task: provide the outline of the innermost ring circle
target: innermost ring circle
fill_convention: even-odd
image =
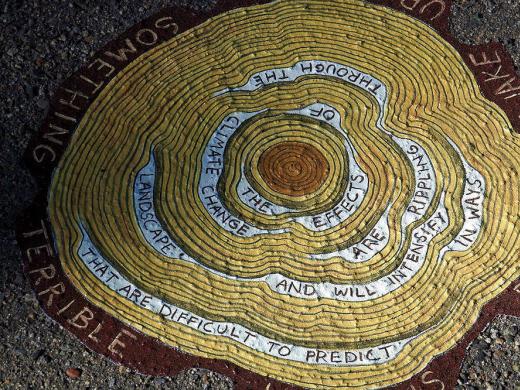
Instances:
[[[261,155],[259,159],[258,166],[259,174],[267,185],[274,191],[284,195],[297,197],[311,194],[318,190],[326,179],[329,173],[329,166],[328,162],[321,152],[315,147],[306,143],[293,141],[291,142],[281,142],[274,145],[265,150]]]

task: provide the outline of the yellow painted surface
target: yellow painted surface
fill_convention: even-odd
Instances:
[[[129,65],[101,93],[82,120],[53,178],[49,211],[63,265],[71,280],[90,301],[124,322],[186,352],[205,357],[224,358],[252,371],[310,388],[380,387],[401,381],[420,371],[432,358],[453,346],[474,323],[482,306],[520,276],[518,263],[520,247],[519,196],[520,136],[514,135],[504,112],[482,96],[474,78],[455,50],[428,26],[392,10],[354,0],[328,1],[304,1],[294,0],[233,11],[216,17],[154,49]],[[435,239],[426,262],[414,279],[389,295],[367,302],[298,299],[278,294],[261,282],[238,282],[221,278],[196,266],[160,256],[147,245],[140,232],[133,211],[132,191],[135,173],[147,163],[152,144],[161,170],[157,187],[156,209],[172,235],[203,263],[226,274],[252,278],[275,272],[303,281],[359,282],[372,280],[393,270],[402,260],[400,218],[413,190],[413,172],[403,155],[375,125],[379,109],[374,99],[361,89],[331,79],[310,77],[258,91],[212,96],[223,88],[242,85],[257,71],[291,66],[300,60],[317,60],[340,62],[376,77],[387,86],[389,102],[384,122],[396,135],[418,141],[428,152],[437,174],[437,197],[444,188],[450,220],[449,228]],[[333,168],[324,187],[309,196],[295,199],[301,209],[324,208],[342,192],[342,181],[349,168],[341,149],[341,139],[325,128],[281,117],[264,118],[249,125],[235,140],[233,154],[226,163],[225,196],[247,220],[267,226],[288,228],[288,233],[248,238],[232,236],[211,220],[197,195],[202,153],[211,134],[224,117],[236,111],[256,111],[267,107],[278,113],[317,102],[326,102],[340,110],[371,185],[360,210],[334,229],[314,233],[284,216],[275,217],[256,214],[240,205],[235,188],[242,158],[250,162],[250,175],[269,198],[290,201],[264,187],[255,166],[261,152],[283,136],[287,141],[305,139],[321,150]],[[141,289],[214,320],[236,322],[281,341],[318,348],[362,348],[412,336],[429,327],[388,364],[355,367],[321,366],[287,361],[262,354],[226,338],[205,335],[152,314],[105,288],[85,267],[76,255],[80,235],[79,222],[85,220],[99,249],[116,268]],[[462,165],[446,140],[446,135],[456,143],[469,163],[484,176],[487,186],[482,233],[468,252],[448,252],[441,263],[437,261],[438,251],[461,228],[461,198],[464,179]],[[370,227],[392,201],[390,244],[369,262],[356,264],[337,259],[310,261],[308,255],[330,247],[342,247],[367,235]]]

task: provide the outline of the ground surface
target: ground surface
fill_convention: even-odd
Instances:
[[[89,58],[96,49],[135,23],[165,6],[183,2],[170,0],[84,0],[80,1],[60,0],[9,0],[0,2],[0,174],[0,388],[131,388],[224,389],[232,388],[232,381],[207,371],[190,370],[174,378],[156,378],[137,375],[89,351],[74,337],[64,331],[41,311],[21,271],[20,256],[15,240],[13,228],[17,214],[31,201],[36,189],[31,177],[22,167],[19,161],[29,139],[37,130],[47,110],[49,97],[61,82]],[[471,346],[460,375],[460,388],[520,389],[520,318],[497,318]],[[452,28],[455,35],[467,43],[479,43],[495,40],[505,43],[515,59],[516,64],[520,66],[520,2],[516,0],[457,0]],[[65,372],[70,367],[77,367],[82,372],[78,379],[70,379]],[[193,7],[209,7],[210,1],[183,1]]]

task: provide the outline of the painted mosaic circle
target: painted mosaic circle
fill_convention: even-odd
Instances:
[[[471,328],[483,306],[519,277],[519,185],[520,141],[504,111],[482,95],[476,80],[453,47],[428,25],[385,7],[354,0],[329,1],[298,0],[277,2],[226,12],[172,38],[133,61],[104,88],[81,120],[51,182],[48,211],[63,269],[73,284],[90,302],[130,326],[184,352],[201,357],[223,359],[262,375],[309,388],[380,387],[395,384],[420,372],[432,358],[449,350]]]

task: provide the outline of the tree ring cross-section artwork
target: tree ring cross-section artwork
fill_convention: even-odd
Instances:
[[[446,33],[450,4],[446,0],[422,1],[295,0],[264,3],[223,1],[209,14],[169,8],[136,26],[102,50],[58,91],[48,119],[28,150],[27,161],[42,184],[42,194],[20,223],[19,236],[28,275],[45,311],[94,350],[143,373],[168,376],[190,367],[210,368],[234,378],[237,388],[380,388],[390,386],[454,385],[465,347],[497,313],[519,314],[519,220],[520,110],[520,83],[508,56],[499,45],[472,47],[459,44]]]

